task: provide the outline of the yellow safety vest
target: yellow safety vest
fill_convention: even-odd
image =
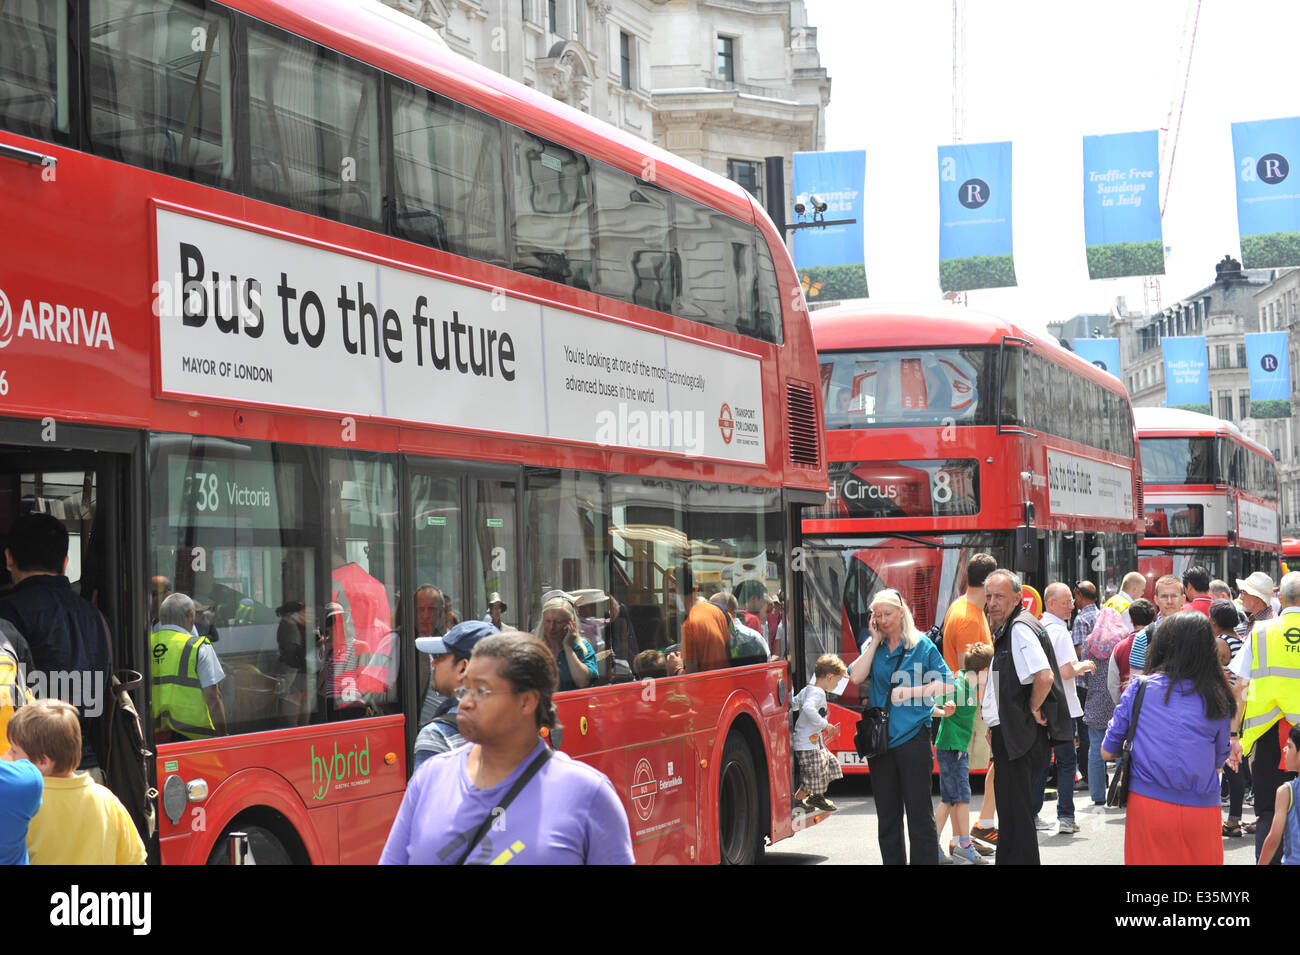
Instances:
[[[1300,723],[1300,612],[1289,612],[1253,631],[1250,681],[1242,727],[1242,747],[1247,754],[1251,751],[1256,740],[1283,718],[1294,724]]]
[[[152,712],[156,730],[170,730],[191,739],[214,737],[216,732],[199,680],[197,667],[200,647],[211,642],[205,637],[171,629],[160,629],[151,635],[151,671],[153,691]]]
[[[1106,601],[1103,607],[1113,609],[1118,613],[1122,615],[1127,611],[1132,602],[1132,598],[1127,595],[1127,593],[1121,590]]]

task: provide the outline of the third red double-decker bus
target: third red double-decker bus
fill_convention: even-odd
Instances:
[[[797,672],[802,618],[787,553],[799,544],[799,506],[821,501],[827,487],[813,342],[797,279],[779,232],[741,187],[451,52],[430,29],[371,0],[11,0],[0,7],[0,485],[0,526],[32,510],[58,517],[72,538],[68,578],[108,619],[116,663],[146,674],[138,704],[155,750],[160,813],[152,855],[169,864],[223,860],[230,832],[247,832],[256,862],[375,862],[403,794],[430,666],[413,645],[448,611],[480,618],[498,593],[507,626],[534,628],[548,590],[582,591],[582,623],[597,658],[591,686],[556,696],[563,729],[551,742],[606,773],[623,799],[640,862],[742,862],[792,831],[788,663],[758,655],[728,668],[665,678],[663,654],[678,643],[687,600],[681,567],[690,566],[701,591],[790,592],[789,644]],[[212,727],[151,722],[151,624],[168,589],[193,597],[223,673]]]
[[[1156,578],[1167,573],[1180,577],[1189,565],[1200,564],[1214,577],[1231,582],[1260,570],[1275,575],[1282,550],[1278,467],[1270,451],[1243,435],[1233,423],[1201,413],[1175,408],[1136,408],[1134,414],[1140,443],[1145,500],[1145,529],[1138,562],[1152,592]]]
[[[1091,579],[1100,587],[1117,587],[1125,572],[1136,567],[1141,510],[1131,406],[1121,383],[1046,337],[992,315],[951,305],[916,309],[841,306],[812,313],[825,403],[831,490],[823,507],[806,512],[804,524],[808,615],[806,653],[838,652],[847,660],[857,656],[873,595],[884,586],[901,591],[922,631],[942,620],[948,604],[965,589],[965,563],[977,552],[991,553],[1001,565],[1021,570],[1026,584],[1040,592],[1048,582]],[[847,732],[836,742],[850,771],[860,770]],[[857,703],[852,689],[840,702]]]

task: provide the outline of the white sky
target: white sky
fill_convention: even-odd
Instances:
[[[1083,242],[1082,136],[1168,127],[1182,97],[1195,0],[1035,0],[965,0],[964,143],[1012,140],[1014,252],[1018,289],[971,291],[968,302],[1038,328],[1081,312],[1107,312],[1116,295],[1125,295],[1130,309],[1143,308],[1142,279],[1088,281]],[[805,0],[810,25],[817,28],[821,61],[832,81],[825,149],[866,149],[865,256],[870,295],[874,301],[938,299],[938,212],[937,145],[953,143],[953,0]],[[1167,305],[1213,282],[1214,266],[1226,253],[1239,257],[1230,123],[1300,115],[1296,44],[1300,33],[1300,4],[1233,0],[1203,0],[1171,178],[1169,174],[1170,133],[1162,132],[1161,197],[1168,191],[1163,224],[1167,274],[1161,278],[1161,303]]]

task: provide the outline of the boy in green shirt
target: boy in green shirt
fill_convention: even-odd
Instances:
[[[948,862],[942,847],[942,832],[950,817],[957,845],[949,843],[951,861],[966,864],[982,864],[984,860],[973,846],[970,834],[969,806],[971,795],[968,754],[972,738],[976,708],[979,704],[979,674],[990,666],[993,653],[992,646],[976,642],[959,656],[959,670],[954,681],[954,692],[936,701],[933,715],[942,717],[935,745],[940,773],[940,803],[935,814],[936,829],[940,835],[940,860]]]

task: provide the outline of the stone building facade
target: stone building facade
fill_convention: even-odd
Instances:
[[[831,82],[820,63],[815,28],[809,25],[802,0],[382,0],[386,4],[432,26],[454,51],[742,184],[762,200],[765,157],[784,157],[788,198],[793,152],[824,149],[824,120]]]

